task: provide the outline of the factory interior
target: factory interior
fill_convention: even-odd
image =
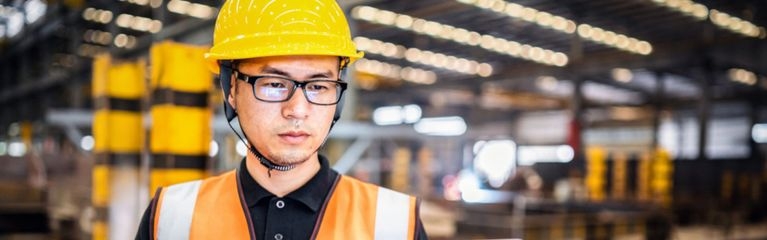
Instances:
[[[344,95],[343,114],[320,151],[336,172],[420,198],[420,221],[431,239],[767,239],[767,0],[337,0],[346,15],[355,47],[366,55],[351,65],[342,80],[350,84]],[[212,45],[214,25],[224,0],[0,0],[0,240],[66,239],[134,239],[142,216],[158,187],[214,176],[237,168],[249,150],[232,131],[224,115],[222,88],[202,57]]]

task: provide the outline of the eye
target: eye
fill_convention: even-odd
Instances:
[[[318,92],[327,91],[335,88],[337,84],[331,81],[316,81],[318,82],[314,82],[307,85],[307,90],[312,91]]]
[[[286,80],[277,78],[262,78],[260,79],[259,80],[258,85],[262,87],[273,88],[287,88],[287,85]]]
[[[323,91],[328,89],[328,87],[320,85],[316,85],[316,84],[314,85],[309,85],[309,90],[316,91]]]

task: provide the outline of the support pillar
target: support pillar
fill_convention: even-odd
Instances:
[[[140,157],[144,142],[143,125],[141,110],[141,99],[145,93],[144,73],[145,61],[129,62],[115,64],[108,55],[99,55],[94,59],[93,74],[93,91],[95,110],[93,126],[93,133],[95,141],[94,149],[96,160],[93,169],[92,201],[96,214],[93,225],[92,238],[96,240],[107,239],[131,239],[135,233],[141,212],[139,208],[139,171]]]
[[[207,177],[208,154],[212,137],[211,130],[212,112],[208,102],[209,94],[212,88],[213,79],[202,56],[208,48],[169,42],[161,42],[153,46],[151,50],[151,59],[152,69],[151,78],[152,100],[151,114],[153,126],[150,131],[150,147],[152,155],[150,163],[150,191],[154,191],[159,187]]]

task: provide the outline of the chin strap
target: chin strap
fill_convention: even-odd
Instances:
[[[294,164],[284,165],[280,165],[275,163],[264,156],[248,141],[247,136],[243,129],[242,133],[245,137],[240,136],[239,132],[234,129],[230,121],[226,122],[238,137],[241,141],[247,144],[249,152],[251,152],[259,161],[262,165],[268,169],[268,176],[271,177],[271,171],[274,170],[285,172],[293,169],[297,166]],[[241,130],[243,126],[239,122],[239,118],[236,119],[240,125]]]
[[[271,177],[271,171],[274,170],[285,172],[294,169],[296,166],[296,164],[283,165],[279,165],[274,163],[270,160],[265,157],[261,154],[251,145],[250,145],[248,149],[252,153],[257,157],[261,165],[265,166],[268,170],[267,172],[269,177]]]

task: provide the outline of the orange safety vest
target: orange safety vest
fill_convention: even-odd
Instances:
[[[153,234],[154,239],[162,240],[169,239],[255,239],[255,233],[236,169],[219,176],[175,185],[160,189],[156,198],[154,214],[152,214]],[[414,197],[354,179],[340,174],[336,180],[330,194],[326,199],[314,228],[311,239],[414,239],[418,212],[418,200]]]

